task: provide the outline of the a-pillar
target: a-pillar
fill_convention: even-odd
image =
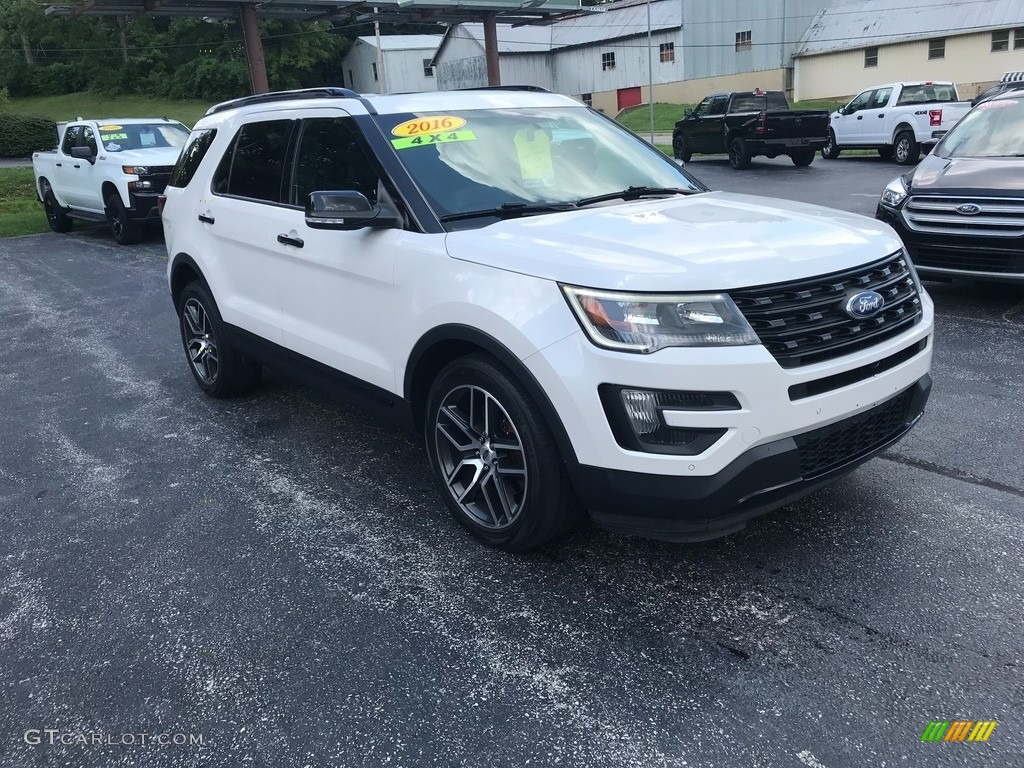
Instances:
[[[240,7],[240,11],[244,43],[249,71],[252,94],[267,93],[269,89],[264,57],[258,26],[258,19],[254,4],[244,2]]]

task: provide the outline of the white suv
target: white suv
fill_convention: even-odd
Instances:
[[[791,202],[712,192],[632,133],[572,99],[528,88],[365,97],[341,88],[256,95],[215,106],[197,123],[168,185],[163,213],[171,291],[190,368],[199,386],[211,396],[228,396],[255,385],[262,363],[347,394],[421,435],[442,494],[459,522],[487,544],[509,550],[529,549],[570,530],[585,512],[606,529],[673,540],[702,540],[739,530],[751,517],[790,502],[844,474],[902,437],[921,416],[929,391],[933,307],[892,229],[866,217]]]

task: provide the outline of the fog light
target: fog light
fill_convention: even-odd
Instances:
[[[652,433],[657,430],[660,425],[660,418],[657,411],[657,397],[654,392],[639,390],[631,390],[623,389],[621,394],[626,413],[632,424],[634,431],[639,435]]]
[[[667,409],[675,411],[703,411],[735,410],[741,407],[733,394],[725,392],[686,392],[636,389],[603,384],[599,390],[611,428],[619,445],[630,450],[679,455],[695,455],[705,451],[727,432],[726,428],[695,428],[671,426],[665,423],[662,412]]]

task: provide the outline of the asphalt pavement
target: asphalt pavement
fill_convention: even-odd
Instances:
[[[204,398],[188,373],[165,283],[162,240],[123,249],[95,226],[66,236],[51,234],[0,240],[0,715],[0,766],[145,766],[149,768],[208,766],[684,766],[688,767],[1024,766],[1024,298],[1022,289],[970,283],[928,284],[938,308],[932,400],[923,420],[903,442],[836,484],[723,540],[672,546],[585,529],[566,541],[529,555],[509,556],[482,548],[454,523],[431,483],[422,447],[374,418],[273,375],[253,395],[225,402]],[[797,170],[788,160],[760,161],[743,173],[712,157],[687,166],[712,188],[793,197],[867,213],[896,165],[844,157]],[[998,720],[986,743],[921,742],[930,720]]]

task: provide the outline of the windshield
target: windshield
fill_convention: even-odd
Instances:
[[[937,145],[932,152],[938,156],[949,158],[972,157],[1024,157],[1024,99],[998,99],[981,103],[965,116]]]
[[[440,217],[500,207],[507,204],[532,206],[563,205],[633,187],[672,188],[704,192],[704,188],[674,163],[634,135],[584,108],[554,108],[463,110],[441,113],[382,115],[377,118],[401,161]]]
[[[100,141],[106,151],[115,153],[123,151],[156,148],[181,148],[189,137],[189,131],[183,125],[176,123],[155,123],[153,124],[100,124],[99,129]]]

